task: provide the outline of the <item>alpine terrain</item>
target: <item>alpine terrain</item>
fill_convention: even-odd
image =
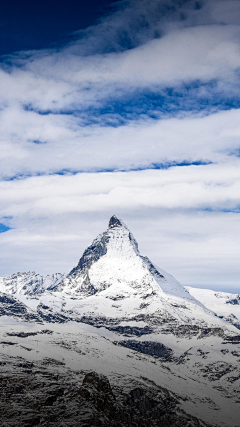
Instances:
[[[119,426],[199,427],[209,426],[240,427],[240,295],[236,295],[182,286],[177,280],[140,254],[137,242],[125,224],[113,215],[106,231],[99,235],[85,251],[76,266],[67,275],[55,274],[43,277],[33,272],[15,274],[9,277],[0,279],[0,355],[1,381],[0,418],[2,426]]]

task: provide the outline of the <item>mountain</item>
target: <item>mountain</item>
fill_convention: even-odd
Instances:
[[[173,296],[184,298],[197,302],[180,283],[173,279],[169,280],[154,266],[148,258],[140,255],[137,242],[125,224],[114,215],[110,219],[107,231],[99,235],[85,251],[80,259],[78,264],[68,275],[62,284],[58,286],[58,290],[64,290],[65,293],[72,294],[76,294],[81,298],[99,293],[111,287],[113,292],[118,292],[120,285],[123,299],[130,295],[134,292],[144,297],[150,293],[155,293],[159,295],[169,294]]]
[[[71,270],[64,280],[53,289],[58,297],[62,294],[77,299],[75,303],[66,301],[65,310],[69,310],[73,316],[89,321],[92,325],[116,327],[116,323],[125,322],[125,328],[131,328],[132,322],[142,321],[146,330],[159,331],[170,327],[172,332],[179,335],[180,331],[179,326],[181,325],[183,335],[186,324],[188,335],[192,326],[194,334],[196,328],[203,329],[203,327],[219,327],[226,330],[226,325],[199,301],[195,298],[176,280],[169,274],[155,266],[147,257],[140,254],[136,240],[123,221],[112,215],[106,231],[98,236],[82,255],[77,266]],[[135,324],[135,330],[139,327]]]
[[[0,362],[3,374],[1,382],[0,419],[3,425],[75,426],[134,427],[140,426],[189,427],[237,427],[239,423],[240,379],[240,337],[238,328],[227,317],[227,313],[237,313],[239,297],[235,295],[212,294],[192,288],[185,288],[168,273],[153,264],[147,257],[140,254],[137,242],[128,228],[118,217],[112,215],[106,231],[99,235],[84,252],[77,265],[65,276],[60,274],[43,277],[33,273],[19,273],[0,280]],[[215,301],[223,301],[221,307]]]

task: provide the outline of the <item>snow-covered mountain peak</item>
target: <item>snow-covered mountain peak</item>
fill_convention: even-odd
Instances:
[[[139,255],[138,245],[132,234],[124,223],[114,215],[110,219],[108,229],[104,232],[96,237],[93,241],[91,245],[85,250],[82,256],[79,261],[78,265],[69,273],[68,277],[73,275],[74,277],[80,273],[84,273],[90,269],[92,265],[100,260],[100,258],[105,256],[110,257],[117,258],[122,257],[126,259],[127,258]]]
[[[107,245],[107,256],[113,256],[118,257],[120,256],[126,258],[133,256],[139,256],[138,245],[134,237],[122,220],[118,219],[115,215],[110,218],[109,225],[107,232],[109,239]]]
[[[120,298],[147,298],[151,295],[157,295],[161,298],[165,299],[169,297],[183,298],[194,304],[198,302],[185,290],[183,286],[172,277],[166,274],[157,267],[156,268],[147,257],[141,255],[138,249],[138,245],[134,237],[122,220],[113,215],[110,219],[108,228],[104,233],[100,234],[84,252],[77,266],[73,269],[62,283],[57,290],[83,298],[97,294],[109,299]]]
[[[110,252],[113,257],[115,251],[115,256],[121,256],[125,257],[129,255],[134,252],[139,255],[138,245],[134,237],[125,223],[114,215],[110,219],[108,228],[107,232],[109,236],[109,243],[107,252],[110,257]]]

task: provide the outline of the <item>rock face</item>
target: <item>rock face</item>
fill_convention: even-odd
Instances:
[[[239,294],[235,296],[237,297],[228,300],[227,302],[226,300],[226,304],[236,305],[240,305],[240,295]]]
[[[17,299],[10,295],[6,294],[0,293],[0,316],[13,316],[13,317],[22,319],[26,321],[33,322],[41,322],[41,318],[38,314],[31,310],[24,304]]]
[[[20,302],[17,298],[7,294],[0,293],[0,316],[11,316],[17,319],[20,319],[24,321],[31,322],[36,322],[40,323],[44,322],[49,323],[63,323],[72,319],[68,316],[64,316],[63,314],[53,311],[50,307],[45,305],[40,302],[37,307],[37,310],[35,311],[26,306],[23,302]]]
[[[152,427],[156,426],[173,427],[202,427],[207,426],[177,407],[178,403],[177,398],[161,388],[140,385],[130,388],[126,394],[121,388],[113,390],[107,377],[92,371],[83,377],[82,385],[79,385],[79,379],[82,375],[72,373],[49,359],[41,363],[18,362],[14,367],[14,374],[8,372],[9,364],[2,366],[3,375],[0,380],[0,417],[1,425],[10,427],[41,426],[47,427],[64,426],[73,427],[77,426],[86,427]]]
[[[141,353],[153,356],[154,358],[158,358],[164,361],[172,361],[173,359],[173,353],[172,349],[169,348],[160,343],[151,341],[144,341],[126,340],[122,340],[124,341],[120,341],[116,344],[123,346]]]
[[[39,316],[44,322],[53,323],[62,323],[66,322],[70,320],[70,318],[60,313],[56,312],[55,312],[48,306],[41,303],[37,306],[37,312]]]
[[[162,426],[166,427],[189,426],[196,427],[201,425],[198,420],[191,417],[182,411],[177,411],[177,400],[170,396],[170,394],[162,389],[158,390],[148,387],[139,386],[132,389],[124,396],[116,396],[113,392],[107,377],[98,375],[94,371],[85,376],[82,386],[79,391],[81,398],[83,416],[81,418],[82,426],[87,427],[93,426],[120,427],[126,426],[136,427],[134,426],[147,427]]]

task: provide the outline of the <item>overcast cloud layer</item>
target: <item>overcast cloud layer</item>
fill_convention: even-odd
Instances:
[[[204,1],[130,0],[115,3],[114,12],[91,27],[75,33],[70,44],[51,49],[19,52],[1,58],[0,79],[1,166],[0,171],[0,222],[11,229],[0,234],[1,256],[1,276],[19,271],[34,270],[40,273],[67,272],[75,265],[82,252],[95,236],[106,228],[109,216],[116,213],[129,225],[139,242],[140,250],[157,264],[171,273],[184,284],[220,289],[239,290],[239,260],[240,250],[238,240],[240,222],[240,0],[208,0]]]

